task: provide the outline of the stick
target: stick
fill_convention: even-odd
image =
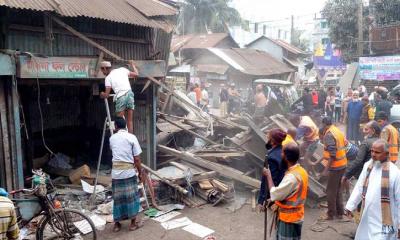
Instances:
[[[174,188],[180,192],[181,193],[185,195],[187,195],[189,192],[185,189],[180,186],[175,184],[168,180],[162,177],[155,171],[150,168],[142,163],[141,166],[149,172],[151,173],[160,179],[160,181]]]

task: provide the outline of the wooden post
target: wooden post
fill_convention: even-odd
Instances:
[[[22,188],[24,185],[24,175],[23,171],[22,152],[21,130],[20,115],[19,106],[20,106],[18,94],[17,82],[15,76],[12,76],[10,87],[11,91],[12,104],[12,111],[15,133],[15,153],[16,155],[14,159],[15,159],[15,164],[14,168],[16,171],[15,175],[17,176],[16,181],[16,188]],[[10,110],[11,112],[11,107]]]
[[[5,185],[8,191],[12,190],[13,189],[12,170],[11,161],[10,146],[9,142],[8,125],[7,116],[6,103],[4,87],[4,83],[2,80],[0,83],[0,117],[2,136],[2,140],[4,156],[4,163],[5,169],[4,169],[6,181]]]

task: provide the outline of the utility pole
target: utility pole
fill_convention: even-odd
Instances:
[[[291,41],[290,43],[293,45],[294,43],[294,15],[292,15],[291,18],[291,39],[290,37]]]
[[[358,0],[358,25],[358,36],[357,49],[357,53],[358,57],[362,56],[363,54],[363,33],[363,4],[362,0]]]

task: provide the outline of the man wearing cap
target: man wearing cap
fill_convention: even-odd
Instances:
[[[138,76],[138,71],[133,61],[129,61],[131,67],[134,71],[133,72],[124,67],[122,67],[115,69],[111,69],[111,63],[107,61],[103,61],[101,64],[101,69],[102,73],[106,76],[105,81],[105,85],[106,89],[105,92],[101,92],[101,98],[108,98],[112,89],[115,94],[114,98],[116,115],[120,117],[125,117],[127,120],[127,125],[129,133],[133,133],[134,129],[133,122],[134,106],[134,95],[132,91],[130,83],[129,78],[134,78]]]

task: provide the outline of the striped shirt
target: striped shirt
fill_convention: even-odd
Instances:
[[[6,240],[10,239],[14,240],[15,239],[19,239],[19,229],[17,223],[17,218],[15,212],[14,206],[12,201],[5,197],[0,197],[0,240]]]

